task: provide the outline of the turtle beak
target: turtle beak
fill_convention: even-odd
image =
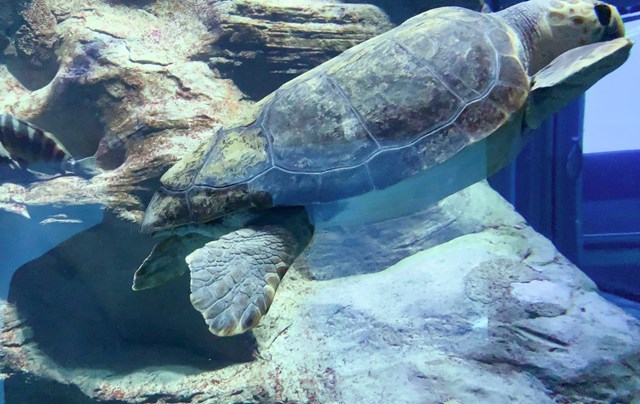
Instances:
[[[620,15],[616,7],[605,3],[598,3],[593,7],[599,22],[604,28],[602,40],[605,41],[616,39],[625,36],[625,28]]]

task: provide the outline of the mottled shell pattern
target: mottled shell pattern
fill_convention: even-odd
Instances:
[[[529,80],[523,65],[523,48],[513,31],[493,16],[458,8],[444,8],[419,15],[393,30],[348,50],[339,56],[289,82],[260,102],[249,112],[169,170],[162,179],[166,199],[163,207],[174,211],[171,216],[190,216],[192,221],[202,221],[211,207],[209,193],[217,192],[216,205],[224,204],[229,212],[235,209],[234,201],[247,193],[268,193],[274,205],[304,205],[341,199],[388,187],[421,171],[445,161],[464,148],[488,136],[521,111],[529,93]],[[227,197],[220,202],[220,191],[230,189]]]

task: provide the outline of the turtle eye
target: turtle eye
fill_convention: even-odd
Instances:
[[[611,18],[611,13],[612,15],[611,9],[608,5],[600,3],[594,6],[594,10],[600,23],[604,26],[608,26],[610,22]]]

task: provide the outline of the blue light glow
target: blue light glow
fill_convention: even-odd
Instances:
[[[640,20],[626,22],[627,36],[636,42],[629,59],[625,64],[613,73],[601,80],[586,93],[585,117],[584,126],[584,153],[590,153],[625,150],[635,150],[640,149],[640,108],[636,99],[640,94],[640,52],[637,48],[640,41]]]

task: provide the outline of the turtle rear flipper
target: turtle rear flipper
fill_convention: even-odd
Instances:
[[[207,244],[185,258],[191,272],[191,303],[203,316],[211,332],[218,336],[228,336],[240,334],[256,326],[269,309],[281,280],[292,263],[310,239],[310,234],[302,238],[298,231],[279,225],[268,225],[245,228],[235,231]]]
[[[175,277],[182,275],[187,269],[185,262],[185,257],[196,248],[200,247],[212,238],[203,236],[199,234],[192,233],[185,236],[173,236],[163,239],[155,245],[152,251],[136,271],[134,275],[132,289],[137,291],[154,288],[161,285]]]
[[[627,60],[633,42],[627,38],[620,38],[606,42],[600,42],[573,49],[564,53],[555,59],[546,67],[535,74],[532,80],[532,87],[525,117],[527,127],[534,129],[540,125],[546,118],[558,111],[565,105],[588,89],[603,77],[618,68]]]

